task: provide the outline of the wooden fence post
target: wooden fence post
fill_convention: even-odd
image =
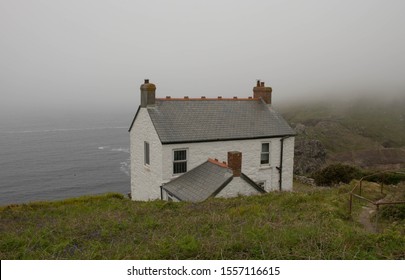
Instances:
[[[359,195],[362,195],[362,180],[360,180],[359,189]]]

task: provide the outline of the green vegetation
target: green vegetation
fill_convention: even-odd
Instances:
[[[397,205],[383,205],[379,211],[372,217],[374,222],[376,222],[379,226],[387,231],[394,230],[392,231],[405,233],[405,204],[401,204]],[[385,189],[389,190],[388,194],[384,197],[384,201],[405,201],[405,182],[403,182],[398,185],[392,186],[385,186]]]
[[[375,174],[374,172],[368,171],[363,171],[361,176],[366,176],[367,181],[369,181],[381,183],[385,184],[396,185],[400,183],[401,182],[405,181],[405,173],[404,171],[396,173],[381,173]]]
[[[331,164],[313,173],[311,176],[314,180],[316,185],[321,186],[331,186],[342,183],[348,183],[354,179],[360,179],[364,176],[367,181],[395,185],[401,182],[405,181],[405,171],[399,172],[384,172],[379,172],[381,173],[375,171],[363,170],[357,167],[339,163],[337,164]]]
[[[348,214],[348,191],[354,186],[344,185],[338,188],[316,188],[296,183],[294,192],[274,192],[262,196],[242,197],[231,199],[213,199],[200,203],[177,203],[161,201],[147,202],[134,202],[117,194],[79,198],[55,202],[43,202],[9,206],[0,208],[0,259],[7,259],[405,259],[405,233],[403,227],[397,227],[390,221],[390,228],[378,234],[369,233],[357,220],[356,216],[361,210],[361,202],[356,202],[353,217]],[[398,215],[394,217],[397,226],[404,223],[403,216]],[[379,218],[381,222],[389,220],[382,214]]]
[[[357,181],[352,181],[352,185],[357,187],[352,189],[355,194],[359,195],[368,200],[380,204],[377,207],[370,203],[362,203],[361,211],[355,217],[363,226],[368,231],[372,233],[378,233],[380,232],[401,235],[405,235],[405,204],[389,204],[392,203],[405,202],[405,183],[403,182],[398,185],[383,185],[374,182],[362,181],[362,187],[360,188],[358,179]],[[354,205],[358,205],[360,201],[364,202],[364,199],[360,200],[357,197],[353,196]]]
[[[362,172],[358,168],[351,166],[342,164],[333,164],[326,167],[318,171],[314,172],[313,177],[317,185],[322,186],[330,186],[335,184],[344,183],[348,183],[354,179],[360,179],[362,176]]]

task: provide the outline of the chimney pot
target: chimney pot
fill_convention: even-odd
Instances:
[[[201,99],[206,99],[206,97],[205,96],[201,96]]]
[[[166,99],[171,99],[171,96],[166,96]]]
[[[260,85],[260,80],[258,78],[257,83],[257,87],[261,86]]]
[[[149,79],[145,79],[144,82],[146,84],[148,84],[149,83]]]
[[[222,96],[218,96],[218,99],[222,99]]]
[[[189,96],[184,96],[184,99],[189,99]]]
[[[262,87],[264,87],[265,86],[265,82],[261,82],[260,85]]]

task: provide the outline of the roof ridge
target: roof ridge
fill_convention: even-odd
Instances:
[[[156,98],[156,100],[165,101],[257,101],[261,99],[259,98],[252,98],[254,97],[242,98],[237,97],[229,98],[221,98],[223,97],[215,98],[207,98],[203,97],[199,98],[187,98],[189,97],[183,98],[173,98],[169,96],[165,98]]]

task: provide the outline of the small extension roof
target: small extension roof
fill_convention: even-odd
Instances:
[[[195,168],[165,184],[161,187],[170,194],[182,201],[198,202],[203,201],[218,194],[223,188],[231,182],[234,176],[232,171],[226,164],[210,159]],[[245,175],[242,173],[240,177],[261,193],[265,193],[266,192]]]

